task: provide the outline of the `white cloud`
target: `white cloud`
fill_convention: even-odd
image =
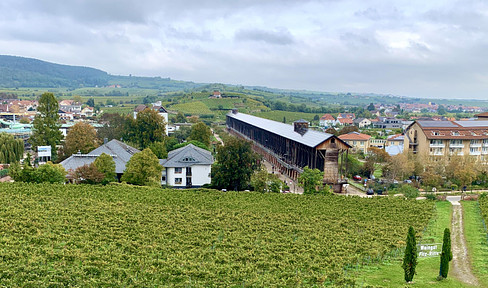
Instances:
[[[344,1],[256,0],[239,1],[213,0],[160,1],[154,0],[78,0],[68,1],[46,0],[8,0],[0,2],[0,53],[37,58],[58,63],[91,66],[113,74],[159,76],[195,81],[230,83],[313,90],[372,92],[431,97],[484,97],[487,92],[488,64],[485,55],[488,44],[488,5],[483,1],[426,1],[422,0],[378,1],[348,0]]]

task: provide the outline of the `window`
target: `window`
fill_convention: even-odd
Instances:
[[[166,176],[162,176],[161,180],[164,182],[166,181]]]
[[[182,184],[182,178],[175,178],[175,184]]]
[[[182,162],[196,162],[196,160],[194,158],[190,157],[186,157],[182,159]]]
[[[182,172],[182,168],[180,167],[176,167],[175,170],[175,174],[181,174]]]

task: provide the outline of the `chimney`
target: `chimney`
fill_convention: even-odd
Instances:
[[[104,138],[103,140],[105,145],[106,144],[108,143],[108,138]]]
[[[231,110],[232,112],[232,114],[237,114],[238,113],[238,109],[235,108]]]
[[[300,135],[304,135],[308,130],[308,128],[309,122],[302,119],[301,119],[294,122],[293,123],[294,127],[294,131],[300,134]]]

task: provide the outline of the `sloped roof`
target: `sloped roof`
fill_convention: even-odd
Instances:
[[[113,157],[116,167],[116,173],[123,173],[126,167],[126,164],[132,156],[141,151],[113,138],[113,140],[93,150],[87,154],[74,154],[60,163],[66,170],[72,169],[73,170],[83,165],[92,163],[97,157],[103,153],[107,154]]]
[[[334,135],[313,130],[310,129],[305,133],[303,135],[294,131],[294,126],[292,125],[270,120],[247,114],[238,112],[236,113],[229,112],[227,116],[259,128],[264,130],[281,136],[310,147],[315,147],[320,144],[334,136]],[[349,146],[348,144],[345,145]]]
[[[466,121],[417,121],[410,125],[409,128],[416,123],[418,124],[426,136],[427,139],[488,139],[488,121],[480,121],[468,120]]]
[[[353,124],[353,120],[350,118],[339,118],[337,119],[340,123],[345,124]]]
[[[142,104],[140,104],[135,107],[134,112],[138,112],[142,111],[147,108],[146,105]]]
[[[369,135],[356,132],[350,132],[350,133],[337,136],[342,140],[354,140],[365,141],[371,138],[371,136]]]
[[[210,165],[214,163],[214,160],[211,152],[193,145],[194,144],[190,144],[172,151],[168,152],[168,158],[160,160],[160,164],[165,167],[189,167],[195,165]]]
[[[167,110],[162,106],[153,106],[152,109],[160,113],[167,113]]]
[[[325,114],[319,119],[322,120],[335,121],[335,118],[330,114]]]

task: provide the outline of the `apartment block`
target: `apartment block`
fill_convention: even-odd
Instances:
[[[434,157],[457,155],[469,155],[475,157],[484,162],[488,161],[488,121],[473,121],[467,120],[465,121],[417,121],[410,125],[405,132],[404,143],[404,147],[414,153]]]

